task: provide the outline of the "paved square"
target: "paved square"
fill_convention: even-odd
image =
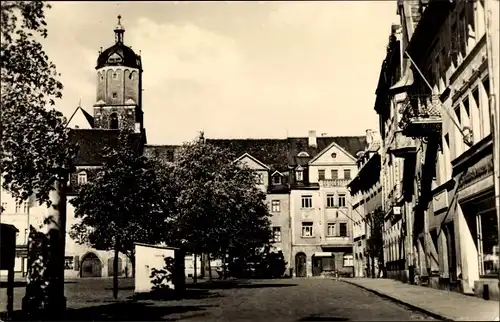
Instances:
[[[68,320],[166,320],[171,321],[180,320],[203,321],[325,321],[388,320],[398,321],[409,320],[434,320],[429,317],[374,295],[353,285],[329,279],[287,279],[240,281],[216,281],[210,284],[203,282],[197,285],[189,285],[185,300],[172,300],[153,298],[149,296],[133,299],[133,279],[121,279],[119,298],[116,302],[112,297],[112,279],[79,279],[66,283],[66,294],[68,301]],[[17,287],[15,294],[15,309],[20,309],[20,302],[24,292],[24,287]],[[6,302],[6,289],[1,288],[0,303]],[[0,310],[5,311],[5,304]]]

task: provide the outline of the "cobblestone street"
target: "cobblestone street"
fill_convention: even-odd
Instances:
[[[188,285],[186,298],[180,301],[155,299],[146,297],[133,300],[133,279],[120,280],[120,292],[118,301],[112,300],[111,279],[80,279],[66,284],[66,295],[68,299],[68,320],[151,320],[244,321],[341,321],[364,320],[434,320],[429,317],[384,299],[350,284],[328,279],[287,279],[248,281],[243,282],[229,281],[216,281],[211,284],[203,282],[197,285]],[[20,308],[21,298],[24,294],[24,288],[16,288],[16,310]],[[2,288],[0,302],[5,303],[6,298],[5,293],[6,289]]]

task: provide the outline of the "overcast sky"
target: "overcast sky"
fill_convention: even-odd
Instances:
[[[57,108],[69,117],[81,99],[82,107],[92,114],[95,101],[95,68],[99,47],[106,48],[114,44],[114,29],[118,14],[122,14],[122,23],[126,30],[124,38],[125,43],[141,53],[143,64],[143,107],[149,144],[176,144],[192,140],[201,129],[209,138],[271,138],[291,136],[307,136],[308,130],[335,135],[363,135],[368,128],[378,129],[377,116],[373,109],[375,98],[374,94],[392,23],[398,21],[396,14],[396,1],[247,2],[79,2],[52,2],[53,7],[47,13],[49,35],[44,44],[47,52],[58,68],[64,87],[63,97]]]

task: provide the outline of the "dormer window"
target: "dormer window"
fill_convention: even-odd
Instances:
[[[276,185],[280,185],[282,183],[281,176],[277,175],[276,174],[273,178],[273,184]]]
[[[263,174],[261,173],[256,173],[256,183],[259,184],[263,184],[264,182],[263,178]]]
[[[303,169],[297,169],[295,175],[296,173],[296,180],[299,182],[303,181]]]
[[[78,185],[83,185],[87,183],[87,173],[85,171],[81,171],[83,172],[78,173]]]

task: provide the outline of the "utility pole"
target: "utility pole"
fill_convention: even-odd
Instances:
[[[495,197],[495,205],[497,217],[498,235],[498,245],[500,253],[500,103],[499,96],[500,94],[498,77],[500,73],[499,42],[500,33],[499,30],[500,0],[485,0],[485,19],[487,48],[488,66],[489,82],[490,86],[489,90],[490,94],[489,100],[490,118],[491,127],[493,142],[494,185]],[[500,286],[500,272],[499,274],[499,288]]]

